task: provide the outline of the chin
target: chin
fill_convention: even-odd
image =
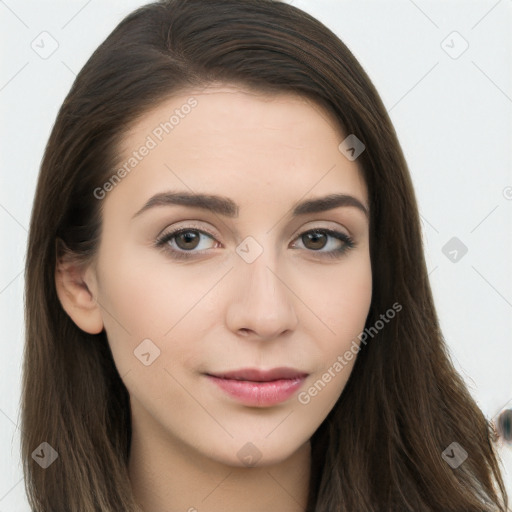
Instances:
[[[299,442],[295,444],[286,444],[285,440],[277,437],[272,440],[248,435],[245,441],[239,441],[242,437],[230,441],[230,448],[226,449],[226,444],[220,450],[210,454],[211,458],[224,465],[239,468],[259,468],[270,467],[281,463],[291,457],[305,445],[309,440],[304,443]]]

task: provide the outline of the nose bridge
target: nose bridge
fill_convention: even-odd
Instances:
[[[275,248],[268,246],[272,237],[264,237],[268,243],[265,247],[248,236],[237,248],[238,258],[235,271],[236,281],[236,295],[238,300],[233,301],[230,308],[230,319],[233,328],[253,331],[261,337],[274,337],[287,330],[295,328],[297,321],[293,301],[293,294],[288,287],[284,276],[280,275],[280,267]]]

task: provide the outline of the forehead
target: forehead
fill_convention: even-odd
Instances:
[[[148,197],[165,189],[177,189],[226,195],[227,189],[249,201],[279,201],[281,191],[286,190],[294,202],[311,191],[319,194],[342,188],[347,192],[358,194],[362,201],[366,202],[366,188],[357,162],[349,161],[340,153],[338,146],[345,137],[334,115],[308,98],[292,93],[263,93],[235,86],[212,86],[205,88],[182,91],[161,102],[135,121],[127,131],[119,148],[118,167],[125,166],[127,176],[118,188]],[[138,155],[144,147],[150,147],[142,158]]]
[[[342,138],[343,134],[339,121],[333,113],[308,97],[287,91],[273,92],[264,92],[236,85],[212,85],[201,88],[182,90],[161,101],[132,123],[127,129],[120,149],[130,149],[135,141],[142,135],[154,132],[157,139],[164,138],[172,133],[174,139],[181,133],[187,134],[186,126],[193,122],[198,137],[208,132],[210,138],[216,135],[233,136],[232,129],[242,135],[244,129],[252,129],[259,124],[259,128],[269,127],[270,122],[275,129],[294,128],[286,135],[291,139],[300,134],[298,123],[323,128],[323,137],[333,137],[337,140]],[[266,130],[261,130],[257,135],[264,137]],[[192,121],[183,122],[190,116]],[[283,141],[272,138],[278,142]]]

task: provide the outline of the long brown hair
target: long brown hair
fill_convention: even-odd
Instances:
[[[395,301],[402,305],[402,311],[362,349],[340,399],[312,437],[312,469],[307,512],[434,511],[475,512],[507,510],[507,496],[500,472],[492,429],[450,361],[435,310],[424,257],[418,209],[407,165],[386,109],[365,71],[338,37],[313,17],[293,6],[273,0],[167,0],[143,6],[126,17],[92,55],[76,79],[59,112],[44,154],[32,213],[26,263],[26,332],[21,403],[22,453],[26,490],[31,507],[37,512],[133,512],[140,510],[133,499],[127,468],[131,435],[129,395],[115,366],[105,333],[90,335],[80,330],[65,313],[56,294],[55,269],[57,258],[66,252],[87,263],[94,256],[101,234],[101,204],[92,192],[108,180],[118,158],[117,149],[127,126],[165,98],[188,87],[205,86],[213,82],[240,84],[263,92],[293,92],[311,98],[334,114],[345,134],[355,134],[367,147],[359,158],[370,198],[370,250],[373,279],[372,302],[366,325],[372,326]],[[470,455],[459,467],[453,468],[444,461],[441,453],[455,441]],[[58,453],[58,459],[44,470],[30,455],[45,441]]]

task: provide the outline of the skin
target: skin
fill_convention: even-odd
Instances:
[[[145,512],[182,511],[296,512],[305,510],[310,472],[310,438],[339,398],[353,368],[355,357],[306,404],[298,402],[298,392],[282,403],[266,407],[249,407],[225,394],[202,374],[252,367],[263,369],[288,366],[310,374],[299,391],[307,391],[352,344],[364,327],[371,300],[371,273],[368,217],[356,207],[346,206],[292,218],[291,209],[296,202],[336,193],[351,194],[368,208],[367,189],[357,161],[349,161],[337,148],[345,136],[329,113],[305,98],[289,94],[267,95],[229,84],[178,93],[139,119],[125,135],[119,161],[124,163],[162,121],[192,96],[199,102],[128,175],[103,198],[103,232],[95,260],[84,267],[65,261],[57,263],[56,285],[63,307],[80,328],[92,334],[106,330],[116,366],[130,395],[133,434],[128,470],[136,499]],[[227,196],[239,205],[239,215],[232,219],[206,210],[178,205],[156,206],[132,218],[152,195],[171,190],[200,192]],[[209,231],[191,251],[203,253],[187,260],[172,259],[170,249],[185,252],[184,239],[167,242],[168,252],[153,245],[160,234],[182,227]],[[345,244],[331,236],[315,245],[300,236],[313,228],[335,229],[352,237],[356,245],[337,258],[329,258],[325,252]],[[133,353],[145,338],[161,350],[159,356],[146,367]],[[235,251],[249,235],[263,250],[250,264]],[[244,448],[260,460],[253,466],[249,466],[236,454],[249,442],[257,448]]]

